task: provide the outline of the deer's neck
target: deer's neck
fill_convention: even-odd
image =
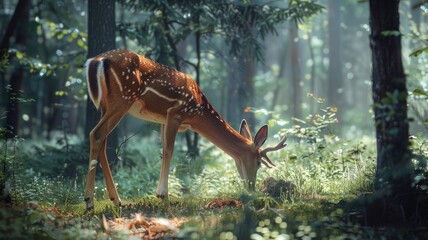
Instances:
[[[210,109],[197,119],[192,125],[192,129],[200,134],[217,146],[234,159],[238,158],[240,154],[250,147],[251,142],[243,137],[240,133],[233,129],[210,105]]]

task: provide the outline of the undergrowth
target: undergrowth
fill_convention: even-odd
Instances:
[[[159,143],[151,138],[133,139],[128,144],[118,163],[113,166],[113,175],[124,206],[119,208],[109,201],[101,174],[97,175],[94,213],[86,213],[82,195],[85,182],[85,172],[73,164],[73,160],[86,159],[83,143],[63,140],[54,144],[49,143],[23,147],[22,139],[3,141],[1,160],[4,167],[1,179],[9,184],[14,208],[0,208],[0,235],[16,238],[41,238],[68,239],[108,238],[123,239],[130,237],[117,232],[106,234],[102,227],[101,215],[110,219],[125,218],[137,213],[152,217],[181,217],[187,219],[176,236],[185,239],[363,239],[373,239],[398,236],[403,239],[423,236],[425,230],[388,229],[371,228],[360,225],[362,215],[348,211],[345,202],[373,192],[373,179],[375,172],[375,144],[373,139],[363,138],[351,141],[345,141],[324,132],[334,120],[328,118],[328,124],[310,124],[300,120],[299,125],[283,130],[291,136],[285,150],[269,153],[277,168],[259,170],[257,187],[261,186],[263,180],[270,177],[291,182],[295,187],[291,192],[285,192],[278,198],[259,192],[249,192],[244,189],[232,159],[207,142],[202,142],[199,163],[203,162],[204,167],[198,166],[196,170],[191,168],[193,159],[188,159],[184,151],[178,147],[175,152],[169,180],[169,200],[160,200],[154,196],[159,177],[161,160]],[[427,143],[424,139],[413,139],[413,149],[416,165],[428,156]],[[244,207],[212,209],[206,206],[214,199],[237,199]],[[426,182],[426,166],[419,164],[416,182]],[[180,164],[190,165],[184,177]],[[331,114],[333,110],[326,110],[326,114]],[[64,153],[73,155],[64,158]],[[427,186],[419,184],[422,188]]]

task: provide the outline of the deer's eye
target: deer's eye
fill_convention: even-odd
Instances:
[[[261,161],[259,160],[257,160],[257,166],[260,167],[261,165]]]

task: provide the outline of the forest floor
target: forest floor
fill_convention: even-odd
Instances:
[[[233,162],[224,153],[209,145],[202,145],[201,156],[203,160],[202,170],[186,180],[180,179],[180,159],[186,158],[178,151],[174,159],[169,181],[169,198],[164,200],[154,197],[161,161],[146,162],[159,157],[159,149],[156,144],[135,143],[127,148],[128,156],[122,156],[128,164],[115,168],[113,172],[123,204],[118,208],[107,198],[102,175],[97,176],[95,195],[95,209],[89,212],[85,210],[82,193],[85,179],[66,175],[67,172],[78,172],[80,169],[69,171],[70,164],[85,158],[81,145],[57,146],[42,146],[23,149],[20,154],[13,152],[11,160],[15,167],[11,184],[14,202],[12,206],[0,207],[0,239],[428,239],[427,217],[422,215],[417,223],[383,226],[371,226],[367,224],[367,210],[363,207],[369,198],[364,198],[373,192],[373,180],[375,165],[373,142],[359,140],[329,143],[325,141],[314,144],[294,144],[286,150],[270,155],[277,165],[275,169],[260,168],[258,175],[257,192],[248,192],[243,188]],[[413,143],[415,162],[428,157],[428,147],[423,140]],[[425,178],[424,171],[417,177],[421,183]],[[199,162],[192,162],[194,168]]]
[[[364,225],[364,213],[350,210],[343,201],[337,202],[331,202],[331,196],[309,196],[294,199],[285,204],[280,199],[257,195],[242,194],[241,196],[225,196],[208,198],[196,197],[171,197],[167,200],[163,200],[152,197],[125,200],[122,207],[117,207],[107,200],[96,201],[95,210],[86,213],[84,204],[59,205],[53,208],[42,203],[30,202],[26,206],[0,209],[0,239],[6,239],[401,239],[428,239],[428,230],[426,223],[416,225],[407,225],[383,227],[371,227]]]

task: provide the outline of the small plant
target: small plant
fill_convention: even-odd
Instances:
[[[336,141],[337,137],[333,132],[332,126],[338,122],[336,115],[338,111],[337,107],[327,107],[323,108],[320,108],[316,113],[310,114],[304,119],[293,118],[291,119],[297,123],[286,131],[293,134],[299,138],[306,139],[307,143],[314,144],[326,141],[326,139]],[[314,97],[312,93],[308,93],[307,96],[319,104],[325,103],[323,98],[318,98]]]
[[[258,198],[254,200],[256,206],[258,205],[260,207],[264,210],[268,210],[273,207],[277,206],[279,204],[278,201],[275,200],[275,198],[268,196],[261,196],[263,197],[258,197]]]
[[[26,165],[25,168],[30,169],[28,168],[36,169],[41,175],[53,178],[59,175],[61,175],[67,178],[74,178],[77,176],[82,176],[87,169],[88,154],[89,150],[87,144],[81,141],[69,139],[67,136],[58,136],[54,142],[39,144],[32,144],[32,150],[27,152],[23,157],[23,161]]]
[[[17,176],[21,168],[20,161],[19,162],[20,154],[20,145],[21,139],[16,138],[8,139],[2,136],[0,144],[1,153],[0,156],[0,195],[3,202],[9,203],[13,200],[12,197],[14,187],[17,185]],[[5,135],[6,129],[2,128],[1,132]]]

